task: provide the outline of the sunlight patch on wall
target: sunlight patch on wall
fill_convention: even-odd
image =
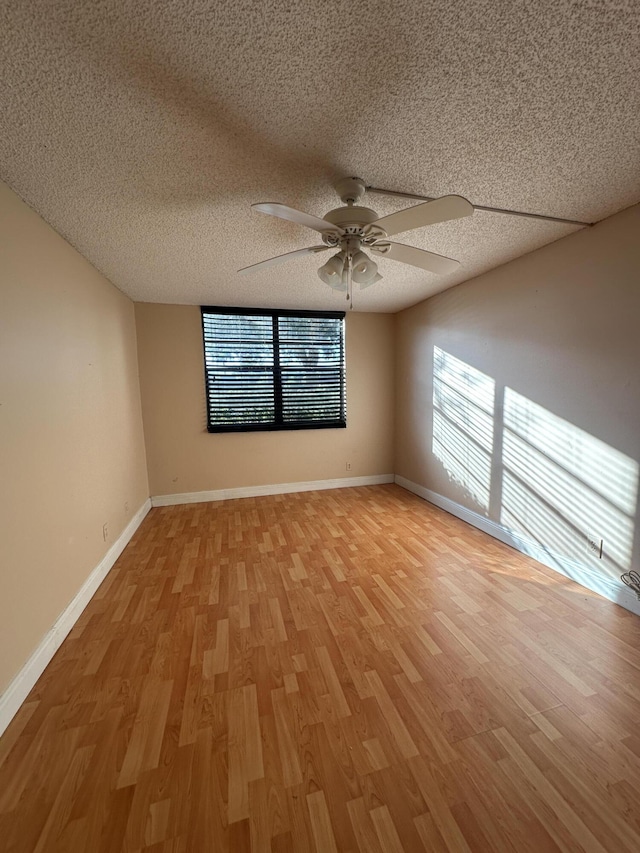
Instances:
[[[489,508],[494,421],[495,380],[437,347],[434,347],[433,398],[433,452],[445,468],[451,479],[467,491],[474,501],[487,512]]]
[[[501,525],[541,544],[550,552],[594,565],[616,578],[630,566],[638,485],[638,464],[630,458],[507,387],[504,398],[503,466]],[[603,560],[588,554],[586,542],[588,532],[604,539]]]

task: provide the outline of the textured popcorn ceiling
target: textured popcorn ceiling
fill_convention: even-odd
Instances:
[[[311,256],[245,278],[236,274],[238,268],[318,241],[315,232],[250,211],[251,202],[280,201],[320,216],[340,204],[332,185],[340,176],[358,175],[371,185],[430,195],[458,193],[479,205],[515,208],[589,221],[596,221],[640,200],[640,6],[637,0],[536,0],[337,2],[233,0],[3,0],[0,9],[0,171],[3,178],[120,289],[139,301],[328,309],[342,307],[345,299],[322,284],[315,273],[320,258]],[[572,227],[478,212],[472,218],[404,234],[397,239],[462,260],[457,274],[441,277],[381,259],[384,281],[355,296],[355,310],[395,311],[576,230]],[[363,201],[382,215],[413,203],[370,195]]]

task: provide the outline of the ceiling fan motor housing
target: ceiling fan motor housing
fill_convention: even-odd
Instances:
[[[348,206],[334,209],[325,214],[323,218],[335,225],[345,228],[349,226],[356,226],[363,227],[376,221],[379,217],[377,213],[369,208],[357,206]]]
[[[328,212],[323,218],[327,221],[342,228],[344,232],[343,238],[350,237],[364,239],[367,226],[374,222],[379,218],[376,212],[368,208],[356,206],[349,206],[335,209]],[[341,240],[336,241],[334,235],[328,235],[330,240],[324,240],[331,245],[335,243],[342,242]]]

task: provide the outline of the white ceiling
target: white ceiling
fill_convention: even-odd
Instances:
[[[250,211],[251,202],[280,201],[320,216],[340,204],[332,185],[343,175],[359,175],[367,184],[433,196],[457,192],[477,204],[524,210],[595,222],[640,200],[640,4],[635,0],[516,0],[398,0],[323,0],[101,0],[7,0],[0,5],[2,85],[0,89],[0,173],[7,182],[118,287],[137,301],[325,309],[342,308],[345,299],[322,284],[314,272],[322,261],[314,255],[247,277],[237,275],[238,268],[318,241],[315,232]],[[402,235],[397,239],[462,260],[458,273],[442,277],[381,259],[384,281],[354,296],[355,310],[396,311],[575,230],[571,227],[477,211],[471,218]],[[363,201],[382,215],[412,203],[368,194]]]

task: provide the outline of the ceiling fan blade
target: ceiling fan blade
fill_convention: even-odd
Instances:
[[[270,258],[238,270],[238,273],[244,274],[256,272],[258,270],[284,263],[295,258],[327,250],[330,246],[322,245],[295,250],[291,252]]]
[[[384,230],[388,237],[410,230],[441,222],[469,216],[474,212],[474,207],[470,202],[458,195],[449,195],[410,207],[388,215],[374,222],[369,227],[370,231],[380,228]]]
[[[344,234],[343,229],[322,218],[316,217],[298,210],[279,203],[258,203],[250,205],[254,210],[296,223],[315,230],[321,233]]]
[[[382,241],[369,247],[372,252],[386,258],[415,266],[425,270],[439,274],[444,274],[452,272],[459,266],[459,261],[418,248],[393,242]]]

